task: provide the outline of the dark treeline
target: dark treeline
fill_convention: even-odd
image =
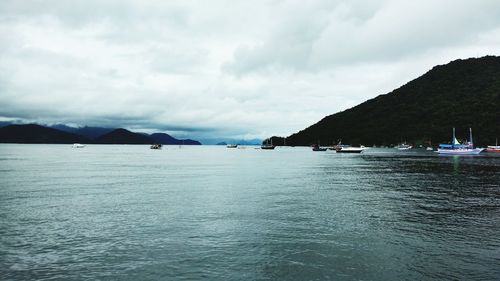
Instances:
[[[472,127],[475,145],[481,145],[494,144],[495,138],[500,137],[500,57],[489,56],[475,59],[457,60],[445,65],[437,66],[420,77],[387,94],[376,97],[350,109],[326,117],[317,123],[305,129],[285,138],[273,137],[273,145],[290,145],[294,146],[315,144],[319,142],[323,145],[329,145],[341,139],[343,143],[356,145],[360,144],[369,145],[393,145],[403,141],[415,144],[426,144],[430,142],[434,145],[440,142],[447,142],[451,140],[452,127],[456,128],[458,140],[468,138],[468,128]]]

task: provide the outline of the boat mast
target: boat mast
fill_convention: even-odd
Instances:
[[[470,128],[469,127],[470,133],[470,145],[473,145],[472,133],[472,129]]]
[[[452,143],[452,147],[454,147],[455,143],[455,138],[456,140],[455,135],[455,127],[453,127],[453,134]]]

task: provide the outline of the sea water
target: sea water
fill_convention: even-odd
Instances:
[[[333,151],[312,152],[310,148],[281,148],[262,150],[251,147],[228,149],[223,146],[164,146],[162,150],[153,150],[141,145],[90,145],[80,149],[65,145],[27,145],[1,144],[0,149],[0,279],[5,280],[447,280],[500,280],[500,157],[490,154],[468,157],[441,156],[424,150],[371,149],[362,154],[337,154]]]

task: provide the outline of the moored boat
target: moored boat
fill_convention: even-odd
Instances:
[[[498,146],[498,139],[496,139],[496,143],[495,146],[487,146],[486,151],[487,152],[500,152],[500,146]]]
[[[367,149],[367,147],[363,146],[358,147],[354,147],[345,145],[341,146],[339,146],[336,148],[336,152],[339,153],[360,153]]]
[[[408,150],[412,148],[413,148],[413,146],[408,144],[405,142],[404,142],[400,144],[395,147],[396,148],[399,150]]]
[[[318,144],[316,144],[312,147],[312,151],[326,151],[327,149],[326,147],[322,147]]]
[[[472,136],[472,132],[471,128],[469,129],[470,133],[469,141],[464,144],[462,144],[456,139],[455,134],[455,128],[453,128],[453,135],[452,139],[451,144],[440,144],[437,150],[437,153],[445,155],[474,155],[478,154],[485,149],[482,148],[474,148]]]
[[[238,144],[227,144],[227,146],[225,147],[230,148],[237,148],[238,146]]]
[[[275,148],[275,147],[272,143],[272,139],[271,139],[269,144],[269,139],[267,139],[265,144],[263,144],[261,145],[261,149],[268,150],[274,150]]]
[[[162,144],[154,144],[150,146],[150,149],[162,149]]]
[[[72,146],[72,148],[84,148],[85,146],[85,145],[78,143],[74,143]]]

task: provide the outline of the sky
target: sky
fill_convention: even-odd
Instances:
[[[326,116],[349,108],[381,94],[386,94],[423,74],[436,65],[444,64],[456,59],[500,54],[500,0],[453,0],[391,1],[352,0],[198,1],[141,1],[115,0],[35,1],[1,0],[0,5],[0,121],[13,120],[39,123],[120,127],[143,132],[166,132],[178,137],[205,138],[212,137],[246,139],[286,136],[312,125]]]

